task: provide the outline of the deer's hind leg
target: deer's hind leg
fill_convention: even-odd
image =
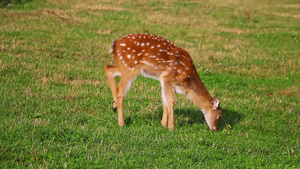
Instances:
[[[105,72],[108,82],[109,85],[111,89],[114,101],[113,104],[113,110],[116,111],[117,109],[117,103],[118,105],[117,100],[118,92],[115,80],[115,76],[120,76],[121,74],[119,68],[119,67],[112,65],[106,65],[105,68]]]
[[[171,130],[173,130],[175,129],[174,122],[174,89],[172,85],[173,84],[168,81],[168,76],[164,76],[166,77],[162,77],[160,81],[161,82],[162,92],[162,98],[164,106],[164,108],[162,120],[162,126],[169,126],[167,127]]]
[[[106,67],[105,65],[105,71],[108,81],[110,87],[113,95],[114,100],[114,104],[113,105],[114,111],[118,110],[118,122],[119,126],[124,126],[125,124],[124,120],[123,107],[123,102],[126,95],[126,94],[130,88],[133,81],[135,80],[139,73],[139,71],[123,71],[123,75],[118,66],[107,65]],[[120,82],[119,82],[118,86],[116,85],[115,76],[121,76]]]
[[[123,75],[125,76],[121,76],[121,79],[117,89],[118,93],[117,97],[118,115],[118,122],[119,126],[124,126],[125,124],[124,120],[123,105],[124,99],[133,82],[136,78],[136,76],[130,75]]]

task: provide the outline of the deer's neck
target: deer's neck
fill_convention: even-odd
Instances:
[[[194,74],[191,78],[189,82],[189,90],[187,93],[189,98],[199,107],[203,110],[203,109],[206,110],[211,107],[211,104],[212,98],[206,89],[199,76],[197,73],[194,73]]]

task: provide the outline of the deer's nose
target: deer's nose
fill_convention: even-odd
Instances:
[[[214,131],[218,131],[218,127],[212,127],[211,130]]]

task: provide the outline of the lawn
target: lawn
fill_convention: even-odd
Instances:
[[[267,1],[251,0],[238,1],[234,0],[185,1],[173,0],[160,1],[124,0],[116,1],[70,0],[66,2],[62,0],[7,0],[0,2],[0,162],[0,168],[299,168],[300,160],[300,34],[300,4],[298,0],[271,0]],[[134,82],[124,101],[125,127],[118,127],[117,116],[112,107],[113,98],[104,73],[104,65],[114,62],[109,51],[114,41],[123,36],[132,33],[151,33],[168,39],[189,52],[204,84],[212,96],[218,95],[223,112],[218,133],[210,131],[199,108],[183,95],[176,95],[175,114],[175,131],[170,131],[160,125],[163,108],[161,97],[160,82],[141,76]]]

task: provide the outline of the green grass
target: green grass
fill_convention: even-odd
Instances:
[[[300,160],[300,108],[299,104],[300,54],[300,4],[297,0],[247,1],[162,1],[116,1],[95,2],[91,0],[66,2],[61,0],[49,1],[26,0],[12,1],[0,4],[0,13],[0,168],[299,168]],[[170,40],[189,51],[202,80],[211,94],[219,96],[223,113],[219,132],[211,132],[206,124],[201,111],[184,96],[176,94],[175,117],[175,131],[171,132],[160,125],[163,107],[161,102],[159,82],[141,76],[135,81],[124,102],[124,108],[126,127],[117,126],[117,114],[112,111],[112,96],[104,75],[104,66],[113,61],[109,51],[113,42],[124,35],[137,32],[157,34]]]

